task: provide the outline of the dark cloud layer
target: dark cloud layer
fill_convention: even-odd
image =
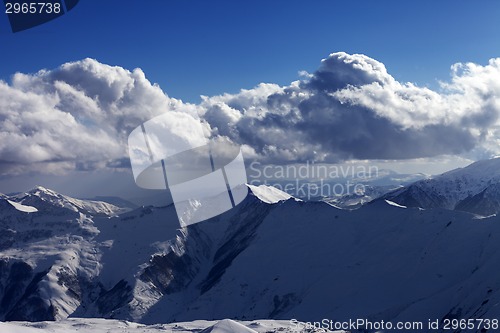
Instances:
[[[207,111],[207,119],[213,128],[222,128],[219,134],[228,136],[239,143],[250,145],[257,155],[273,162],[301,161],[310,160],[333,162],[348,159],[407,159],[450,154],[460,154],[475,149],[497,153],[500,86],[494,77],[500,77],[500,59],[494,59],[486,66],[471,64],[457,64],[452,67],[452,81],[443,84],[439,93],[426,88],[420,88],[410,83],[402,84],[388,74],[383,64],[363,55],[351,55],[344,53],[334,53],[324,60],[316,71],[303,80],[295,82],[286,87],[277,87],[264,98],[259,87],[251,91],[243,91],[237,95],[217,96],[206,100],[202,105]],[[252,104],[237,102],[239,95],[259,94]]]
[[[335,53],[322,61],[318,70],[287,86],[265,84],[237,93],[203,98],[199,105],[187,104],[169,97],[156,85],[150,83],[139,68],[131,71],[102,64],[90,59],[65,64],[54,70],[45,70],[35,74],[15,74],[11,83],[0,81],[0,174],[6,175],[30,172],[59,173],[70,170],[120,169],[129,167],[126,143],[128,134],[141,123],[164,112],[171,112],[173,117],[183,114],[193,118],[201,117],[208,133],[228,139],[242,145],[247,158],[255,158],[270,163],[289,163],[309,160],[331,162],[349,159],[405,159],[462,153],[473,150],[481,154],[497,154],[500,141],[499,123],[500,101],[500,59],[493,59],[485,66],[470,63],[452,65],[451,80],[436,91],[397,81],[387,72],[383,64],[366,56]]]

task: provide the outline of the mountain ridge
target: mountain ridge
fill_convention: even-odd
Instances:
[[[62,320],[68,317],[90,317],[113,318],[149,324],[204,319],[208,320],[229,318],[247,320],[266,318],[311,321],[332,317],[338,320],[367,317],[376,320],[426,320],[430,318],[474,317],[494,318],[500,315],[495,304],[500,303],[500,285],[495,276],[500,255],[500,219],[495,216],[480,219],[469,213],[438,208],[423,210],[379,200],[353,211],[339,209],[325,202],[307,202],[285,197],[274,189],[249,187],[250,193],[242,203],[233,209],[212,219],[180,229],[174,206],[158,207],[142,207],[116,216],[93,216],[51,203],[55,208],[29,213],[13,209],[4,210],[0,198],[0,320]]]
[[[95,216],[111,216],[120,214],[126,212],[128,209],[116,206],[107,202],[91,200],[82,200],[63,195],[42,186],[36,186],[27,192],[5,197],[21,205],[31,206],[35,208],[38,204],[43,207],[48,205],[60,208],[64,208],[72,211]]]
[[[385,194],[379,200],[390,200],[404,206],[413,207],[420,207],[425,209],[432,208],[443,208],[453,210],[460,210],[484,216],[500,213],[500,158],[477,161],[463,168],[455,169],[429,179],[420,180],[410,185]],[[490,200],[487,204],[483,200]]]

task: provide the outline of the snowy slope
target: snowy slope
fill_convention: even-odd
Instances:
[[[19,320],[48,320],[65,318],[76,311],[80,306],[85,296],[84,288],[92,288],[96,291],[100,290],[99,284],[93,281],[101,270],[100,255],[92,238],[100,232],[94,225],[95,216],[115,215],[120,211],[116,207],[102,202],[77,200],[37,186],[34,190],[22,194],[0,199],[0,319]]]
[[[341,211],[325,204],[287,201],[271,211],[259,227],[255,240],[232,263],[218,282],[202,294],[175,318],[177,319],[226,317],[253,318],[298,318],[304,320],[319,320],[331,317],[341,320],[367,317],[381,320],[441,318],[459,313],[466,318],[478,313],[496,318],[500,315],[498,308],[493,305],[500,302],[498,275],[500,225],[497,218],[474,220],[471,215],[440,210],[422,211],[415,209],[403,209],[386,204],[374,204],[353,212]],[[160,307],[157,319],[168,311],[168,307]]]
[[[121,208],[111,204],[102,201],[82,200],[77,199],[66,196],[40,186],[38,186],[25,193],[19,194],[8,199],[19,203],[37,208],[37,205],[43,207],[51,206],[63,208],[89,215],[106,216],[110,216],[117,215],[126,211],[128,209]]]
[[[34,207],[30,206],[23,205],[19,203],[8,200],[6,201],[19,211],[27,213],[33,213],[38,211],[38,209]]]
[[[264,202],[269,204],[276,203],[292,198],[292,196],[287,193],[280,190],[274,187],[267,186],[263,185],[258,186],[248,185],[248,186],[251,191],[251,193]]]
[[[249,328],[244,325],[234,321],[232,320],[226,319],[220,321],[213,325],[200,332],[205,333],[230,333],[228,332],[235,333],[258,333],[254,330]]]
[[[326,203],[283,200],[283,195],[273,189],[249,187],[251,194],[234,209],[207,221],[180,230],[174,207],[143,207],[114,217],[96,217],[74,210],[72,206],[61,207],[60,202],[44,201],[43,210],[23,196],[20,204],[36,207],[40,211],[27,214],[16,209],[5,200],[0,200],[0,319],[5,320],[62,320],[69,316],[112,318],[150,324],[171,322],[230,318],[242,320],[273,319],[312,321],[327,318],[342,320],[361,318],[396,321],[454,318],[498,318],[500,314],[500,268],[500,217],[478,218],[469,213],[439,209],[422,210],[393,201],[377,201],[353,211],[338,209]]]
[[[401,208],[408,208],[405,206],[403,206],[389,200],[384,200],[386,203],[392,206],[398,207]]]
[[[4,323],[0,322],[0,333],[66,333],[70,332],[89,333],[156,333],[172,332],[181,333],[196,333],[200,332],[207,333],[285,333],[297,332],[294,326],[288,321],[262,320],[255,321],[239,322],[231,320],[213,321],[199,321],[176,323],[170,324],[144,325],[131,322],[114,320],[94,319],[69,319],[64,321],[56,322],[28,323],[24,322],[10,323]],[[310,333],[318,332],[327,333],[329,332],[342,333],[342,331],[319,330],[309,330]]]
[[[456,169],[430,179],[421,180],[413,184],[395,191],[383,196],[383,199],[388,199],[402,205],[412,207],[456,209],[471,212],[482,215],[490,215],[500,211],[500,157],[488,160],[478,161],[464,168]],[[484,199],[490,200],[488,204],[485,204]]]

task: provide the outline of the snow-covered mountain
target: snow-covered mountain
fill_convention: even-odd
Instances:
[[[83,317],[113,318],[146,324],[230,318],[239,320],[272,319],[315,321],[327,318],[338,321],[360,318],[389,321],[423,321],[447,318],[498,318],[500,314],[500,217],[479,218],[465,212],[436,209],[405,208],[390,201],[377,201],[353,211],[340,209],[323,202],[306,202],[295,199],[275,189],[249,186],[249,197],[234,209],[204,222],[180,230],[174,207],[143,207],[118,215],[104,216],[102,210],[88,209],[89,202],[77,207],[70,198],[40,188],[17,197],[0,199],[0,320],[36,321]],[[32,212],[16,208],[8,200],[38,210]]]
[[[91,200],[80,200],[63,195],[41,186],[38,186],[27,192],[8,198],[20,204],[38,207],[36,206],[49,208],[47,207],[65,208],[77,212],[93,216],[111,216],[120,214],[128,210],[128,209],[116,206],[108,202]]]
[[[430,179],[418,181],[409,186],[394,191],[383,196],[383,199],[388,199],[399,204],[410,207],[454,209],[473,213],[485,216],[491,215],[500,212],[500,158],[478,161],[466,167],[453,170]]]
[[[30,191],[13,197],[0,198],[0,318],[30,320],[49,320],[65,318],[77,308],[81,288],[93,279],[99,267],[96,257],[95,243],[91,239],[100,232],[94,225],[93,219],[100,216],[114,216],[122,209],[103,202],[77,200],[41,187],[37,187]]]

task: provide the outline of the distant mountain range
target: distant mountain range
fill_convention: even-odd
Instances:
[[[0,198],[0,320],[15,321],[63,320],[68,317],[111,318],[149,324],[205,319],[214,320],[229,318],[241,320],[272,319],[312,321],[328,318],[339,321],[359,318],[397,322],[452,318],[500,318],[500,217],[460,211],[458,207],[492,207],[500,160],[476,162],[467,168],[455,170],[429,180],[422,180],[377,199],[354,210],[339,209],[325,202],[298,200],[274,188],[249,186],[249,196],[234,209],[204,222],[180,230],[174,207],[141,207],[127,211],[110,203],[74,199],[41,187],[22,194]]]
[[[377,169],[369,171],[363,167],[358,175],[354,168],[345,167],[344,173],[340,172],[336,173],[334,178],[316,179],[278,180],[261,180],[256,184],[262,184],[266,185],[271,184],[284,190],[289,194],[297,198],[308,201],[322,201],[330,203],[340,208],[355,209],[385,194],[413,183],[420,180],[429,178],[430,176],[422,173],[408,174],[403,174],[387,169]],[[326,176],[327,172],[322,174]]]
[[[382,199],[388,199],[402,205],[410,207],[433,208],[442,208],[469,212],[484,216],[488,216],[500,212],[500,158],[495,158],[476,162],[464,168],[456,169],[430,179],[426,179],[418,181],[410,185],[384,195]]]

